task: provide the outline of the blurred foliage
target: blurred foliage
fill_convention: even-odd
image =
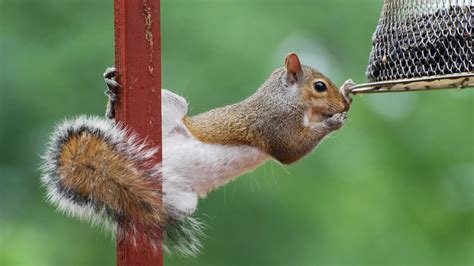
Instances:
[[[356,97],[345,128],[324,141],[316,151],[301,162],[289,167],[270,162],[210,195],[200,202],[199,215],[210,225],[203,255],[191,260],[168,256],[164,259],[167,265],[474,265],[474,90],[468,89]],[[44,201],[44,189],[40,187],[37,166],[53,125],[61,119],[82,113],[103,114],[105,102],[101,72],[113,63],[113,1],[85,0],[0,0],[0,159],[0,265],[113,265],[115,260],[115,243],[98,229],[58,213]],[[302,62],[321,69],[340,84],[349,77],[362,83],[371,45],[371,35],[376,25],[382,4],[382,0],[286,0],[162,0],[163,86],[185,96],[191,103],[190,113],[194,114],[242,99],[255,91],[273,69],[282,65],[285,54],[290,51],[298,51]]]

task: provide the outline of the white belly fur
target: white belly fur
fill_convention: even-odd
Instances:
[[[163,155],[162,170],[163,178],[164,204],[170,206],[184,214],[188,215],[194,212],[197,206],[197,199],[205,196],[209,192],[225,184],[246,172],[252,170],[270,158],[267,154],[254,147],[243,145],[224,145],[203,143],[190,134],[181,120],[187,114],[187,104],[184,98],[166,90],[162,90],[163,134]]]

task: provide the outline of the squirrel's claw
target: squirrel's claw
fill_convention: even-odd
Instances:
[[[105,92],[106,97],[107,95],[108,101],[106,111],[106,117],[112,120],[115,116],[115,105],[118,99],[117,96],[117,91],[120,87],[120,84],[115,80],[117,73],[117,71],[115,67],[110,67],[108,68],[107,68],[103,75],[107,88]]]
[[[117,101],[117,97],[116,93],[113,92],[109,90],[107,90],[104,92],[107,97],[110,101],[115,102]]]
[[[352,91],[352,87],[356,85],[352,80],[353,79],[349,79],[345,81],[340,90],[341,93],[345,100],[349,105],[352,103],[352,99],[350,95],[351,91]]]
[[[103,75],[104,79],[108,79],[115,78],[117,71],[115,67],[107,67]]]

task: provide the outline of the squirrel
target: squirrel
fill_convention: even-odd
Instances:
[[[140,232],[155,246],[161,242],[158,228],[162,229],[164,251],[174,250],[183,255],[194,256],[201,251],[204,224],[192,216],[197,207],[198,199],[270,159],[286,164],[294,163],[313,150],[324,137],[343,126],[352,100],[349,94],[353,83],[349,79],[339,91],[335,84],[314,68],[302,65],[295,52],[286,56],[284,67],[276,69],[255,93],[243,101],[193,116],[187,116],[188,104],[184,98],[162,88],[162,147],[150,147],[124,126],[104,118],[83,115],[71,120],[66,120],[56,126],[43,156],[41,180],[47,191],[47,197],[59,210],[76,217],[104,225],[119,237],[136,238]],[[116,70],[112,69],[103,75],[109,88],[106,93],[109,97],[107,116],[112,119],[116,90],[121,88],[114,78]],[[159,165],[151,163],[151,159],[158,149],[162,149],[163,159]],[[140,230],[121,230],[120,223],[141,224]]]

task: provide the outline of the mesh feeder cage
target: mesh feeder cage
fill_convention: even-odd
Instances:
[[[400,91],[409,91],[446,88],[462,88],[474,86],[474,55],[473,50],[474,0],[385,0],[380,20],[373,37],[373,47],[370,55],[368,68],[366,73],[370,83],[355,85],[352,89],[353,94]]]

